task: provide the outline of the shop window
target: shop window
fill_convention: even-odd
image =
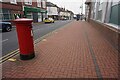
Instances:
[[[28,13],[27,16],[27,18],[32,19],[33,19],[33,17],[32,13]]]
[[[41,7],[41,0],[37,0],[37,6],[40,7]]]
[[[46,8],[46,1],[42,1],[42,7],[45,8]]]
[[[100,0],[100,4],[102,4],[104,1],[105,0]]]
[[[0,12],[0,21],[2,21],[3,16]]]
[[[97,21],[98,20],[102,21],[102,10],[98,11]]]
[[[120,9],[120,4],[116,4],[118,5],[115,5],[111,7],[110,20],[109,22],[117,25],[120,25],[120,20],[118,19],[120,16],[119,17]]]
[[[0,22],[3,18],[3,16],[2,9],[0,9]]]
[[[11,20],[12,18],[9,10],[4,9],[0,9],[0,20],[4,20],[2,21],[7,20]]]
[[[41,22],[42,21],[42,17],[41,13],[38,13],[38,22]]]
[[[95,12],[93,12],[93,19],[95,19]]]

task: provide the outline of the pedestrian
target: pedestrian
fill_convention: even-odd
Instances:
[[[86,17],[84,18],[85,20],[86,22]]]

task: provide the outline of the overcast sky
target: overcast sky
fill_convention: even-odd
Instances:
[[[80,9],[81,11],[80,7],[83,3],[83,6],[85,6],[85,4],[84,4],[86,0],[48,0],[48,1],[58,5],[58,7],[64,7],[62,8],[66,7],[65,8],[72,11],[76,14],[81,13],[81,12]],[[85,13],[85,9],[84,11],[85,7],[84,7],[83,8],[83,13]]]

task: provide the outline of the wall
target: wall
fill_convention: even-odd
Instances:
[[[58,15],[58,12],[57,7],[47,7],[47,11],[48,11],[47,15]]]
[[[120,50],[120,40],[117,39],[120,39],[120,31],[119,31],[116,29],[112,27],[98,22],[94,20],[90,20],[90,22],[93,26],[94,27],[103,35],[106,39],[107,40],[111,43],[112,46],[118,50]]]
[[[116,24],[116,25],[120,25],[120,20],[118,20],[119,18],[120,8],[120,4],[119,4],[116,2],[114,2],[111,7],[111,10],[109,23]]]
[[[2,8],[14,10],[19,11],[19,10],[22,11],[22,5],[21,7],[22,3],[18,2],[20,3],[15,4],[5,3],[0,3],[0,5],[3,5],[1,6],[0,7],[1,8]]]
[[[118,5],[118,1],[116,4],[113,0],[106,0],[109,2],[100,2],[102,3],[96,2],[97,4],[95,9],[95,6],[93,6],[92,11],[95,11],[95,16],[97,17],[93,17],[93,12],[91,12],[91,16],[92,14],[90,22],[93,26],[94,27],[103,35],[106,39],[107,40],[111,43],[112,46],[120,51],[120,29],[117,28],[120,27],[119,25],[120,25],[119,19],[119,15],[118,15],[120,12],[119,13],[120,9],[120,2],[117,8],[116,5],[117,3]],[[101,11],[101,13],[98,12]],[[120,1],[120,0],[117,0],[119,1]],[[117,23],[118,21],[118,25]],[[111,24],[112,22],[112,26]],[[107,25],[108,24],[110,25]]]

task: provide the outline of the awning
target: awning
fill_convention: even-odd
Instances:
[[[25,6],[24,9],[25,12],[40,12],[40,8],[28,7]]]
[[[29,7],[25,6],[24,9],[25,12],[37,12],[41,13],[39,12],[43,13],[47,13],[47,10],[42,9],[33,7]]]

